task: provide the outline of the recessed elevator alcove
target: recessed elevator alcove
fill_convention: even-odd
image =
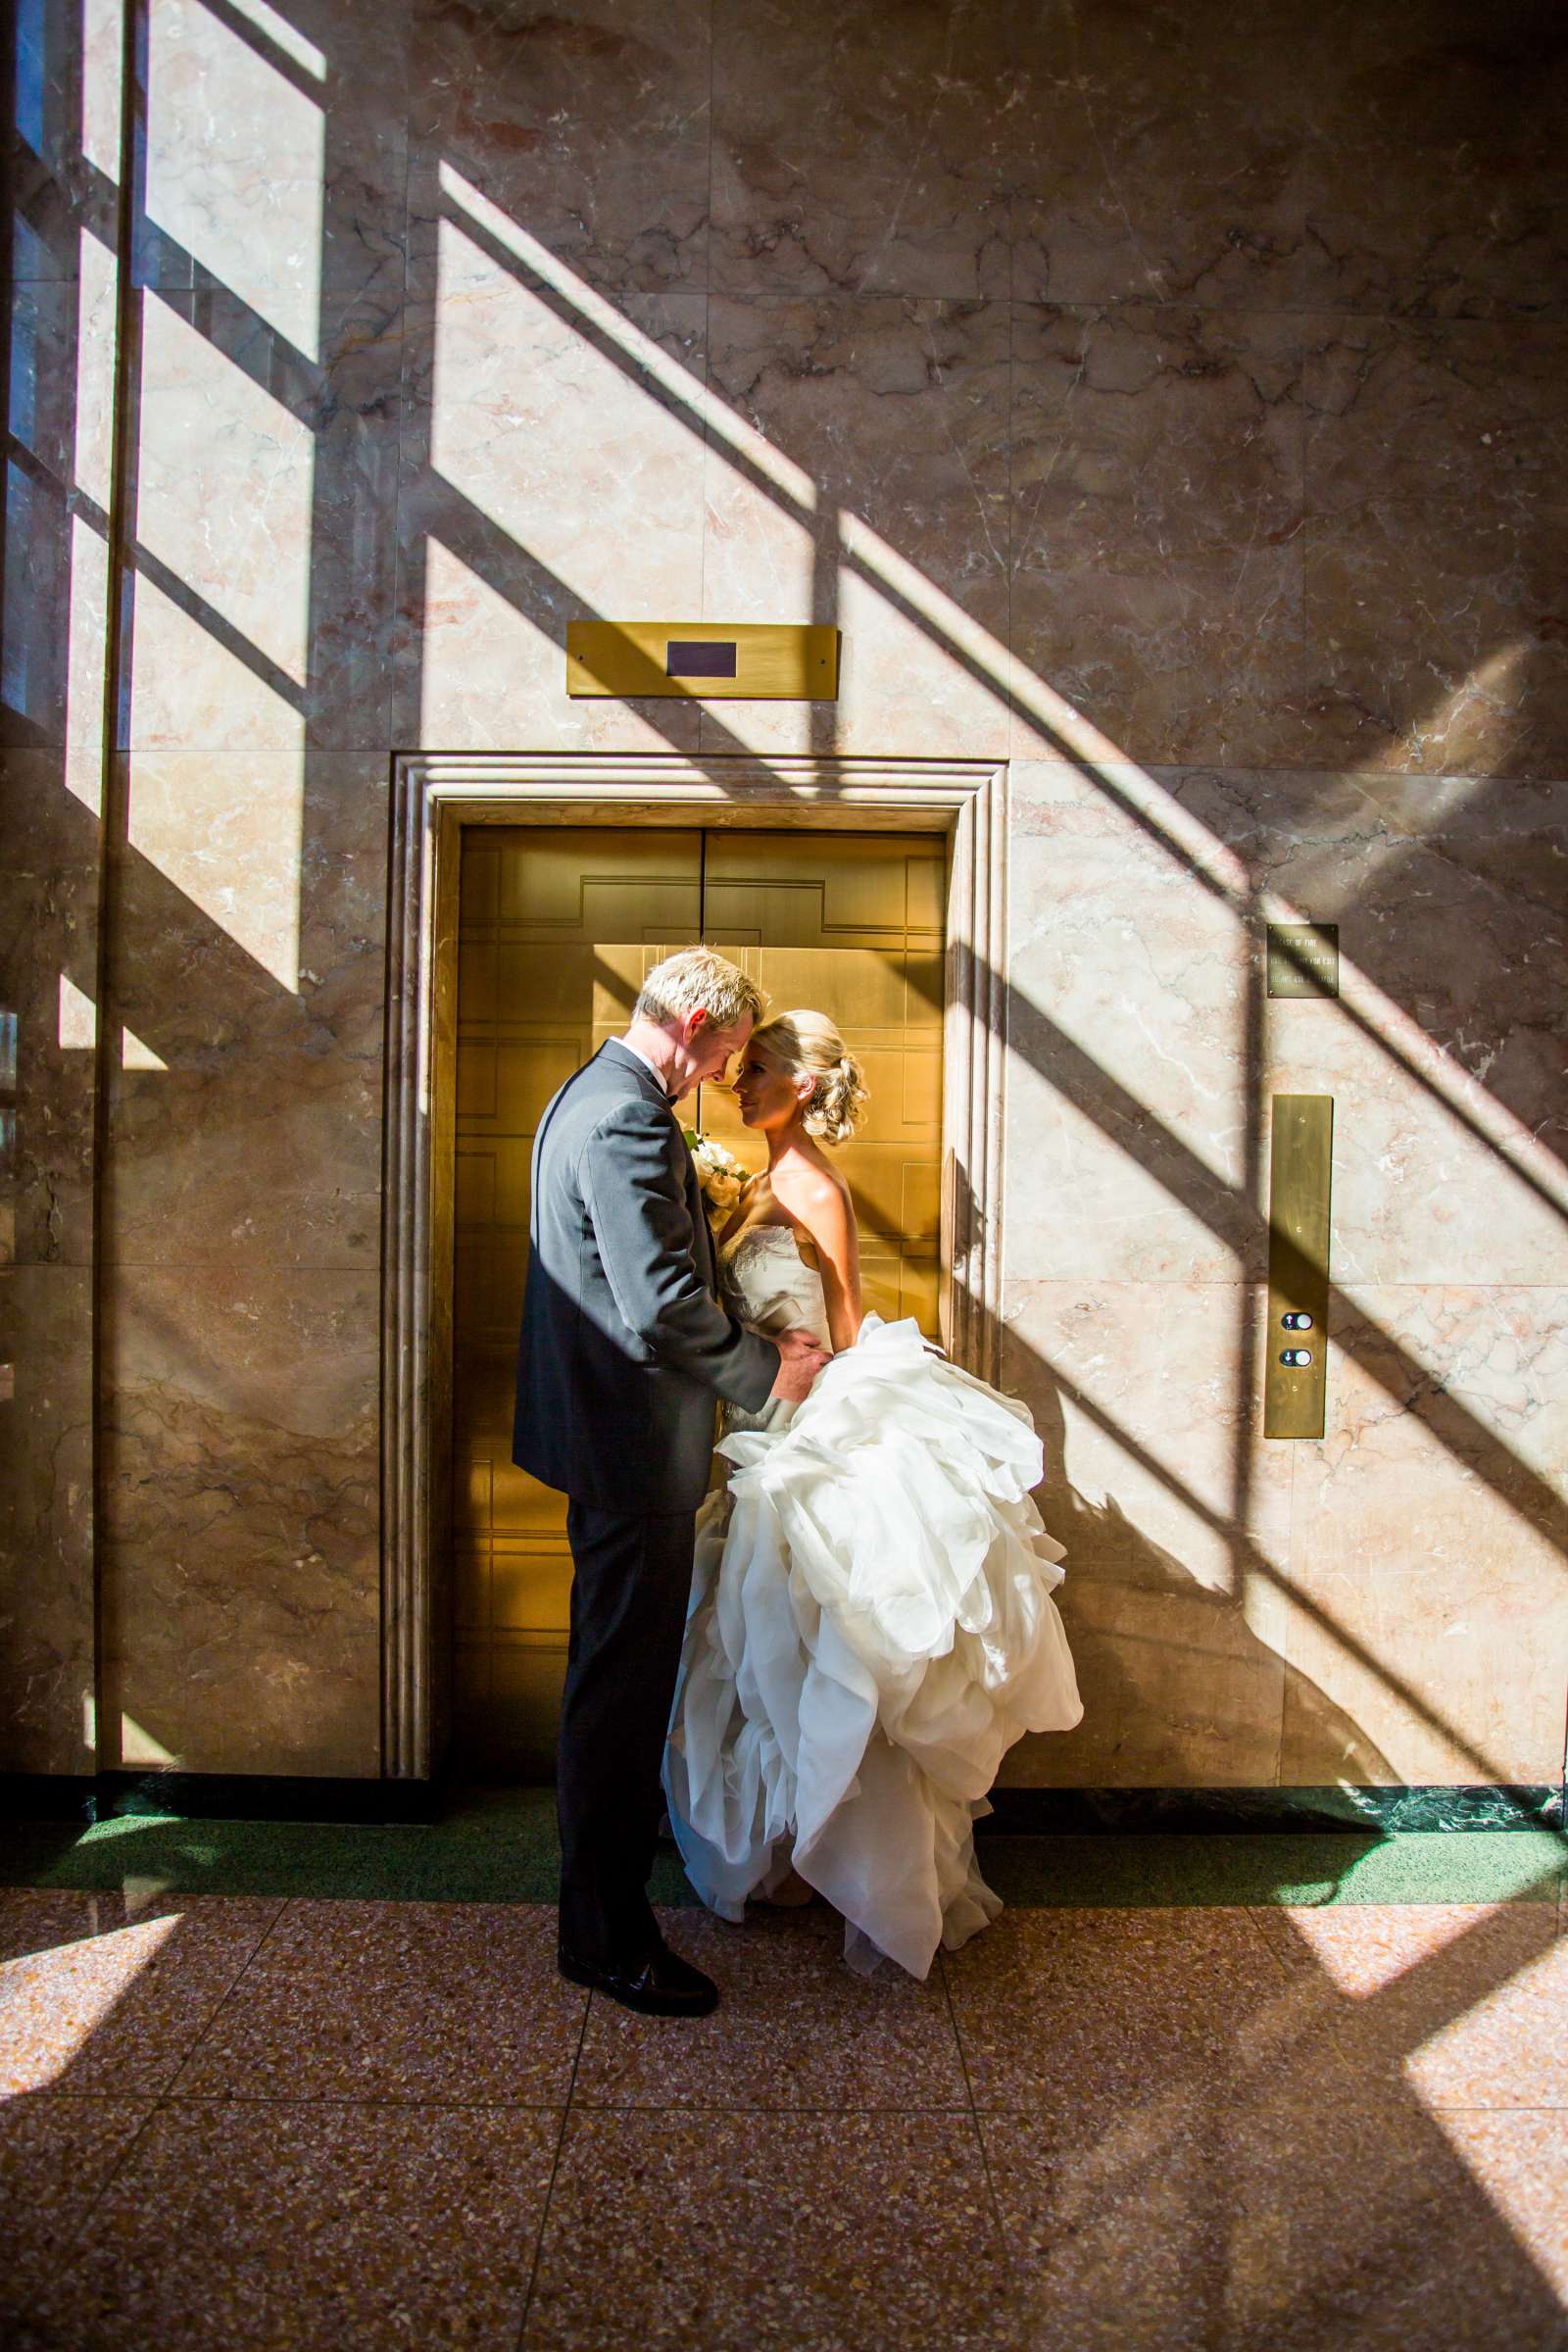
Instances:
[[[863,1125],[841,1153],[859,1220],[866,1304],[889,1318],[911,1314],[935,1337],[940,1278],[946,838],[928,833],[486,824],[465,828],[460,868],[455,1111],[451,1549],[453,1725],[458,1756],[475,1773],[537,1776],[550,1771],[565,1648],[570,1569],[563,1501],[511,1462],[513,1389],[527,1235],[529,1159],[539,1115],[561,1083],[627,1020],[644,973],[673,949],[700,939],[731,956],[758,979],[777,1010],[808,1004],[832,1016],[865,1068],[870,1097]],[[708,1086],[679,1112],[757,1169],[766,1156],[722,1088]]]

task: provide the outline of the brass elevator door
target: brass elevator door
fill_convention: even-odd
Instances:
[[[453,1507],[453,1716],[461,1758],[477,1771],[544,1778],[551,1771],[566,1639],[570,1575],[563,1500],[511,1462],[515,1351],[526,1259],[530,1153],[539,1117],[554,1092],[607,1038],[623,1030],[645,972],[674,949],[703,937],[755,975],[778,1011],[806,1005],[829,1013],[864,1065],[870,1096],[863,1124],[838,1157],[857,1198],[866,1305],[888,1317],[912,1314],[935,1337],[939,1251],[944,840],[928,835],[472,826],[464,833],[460,896],[455,1199]],[[754,1170],[766,1160],[723,1088],[706,1087],[679,1114],[721,1139]]]

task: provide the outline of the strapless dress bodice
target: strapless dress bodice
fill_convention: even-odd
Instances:
[[[747,1226],[717,1248],[720,1275],[731,1310],[748,1326],[773,1336],[792,1328],[808,1330],[825,1348],[830,1342],[821,1275],[803,1261],[791,1227],[771,1224]],[[796,1408],[783,1399],[769,1399],[760,1411],[751,1414],[734,1405],[723,1407],[723,1429],[779,1430],[788,1424]]]
[[[718,1253],[722,1275],[736,1311],[751,1326],[773,1333],[793,1326],[810,1329],[826,1346],[828,1335],[824,1293],[820,1273],[804,1262],[791,1228],[778,1225],[753,1225],[720,1246]]]

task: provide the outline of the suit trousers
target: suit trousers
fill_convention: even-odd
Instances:
[[[637,1966],[660,1936],[647,1891],[662,1806],[662,1764],[677,1676],[693,1572],[695,1512],[639,1516],[569,1501],[566,1530],[573,1563],[567,1665],[560,1728],[557,1796],[562,1854],[560,1932],[562,1943],[583,1960],[599,1966]]]

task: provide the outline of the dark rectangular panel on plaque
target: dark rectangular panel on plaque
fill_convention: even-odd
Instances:
[[[667,675],[673,677],[712,677],[733,678],[737,673],[735,641],[672,641],[667,645],[665,667]]]
[[[1271,924],[1267,926],[1267,995],[1271,998],[1337,998],[1340,993],[1339,962],[1339,934],[1337,924]]]
[[[566,625],[566,691],[571,698],[642,699],[660,697],[704,700],[833,700],[837,699],[841,636],[832,624],[801,624],[571,620]]]

